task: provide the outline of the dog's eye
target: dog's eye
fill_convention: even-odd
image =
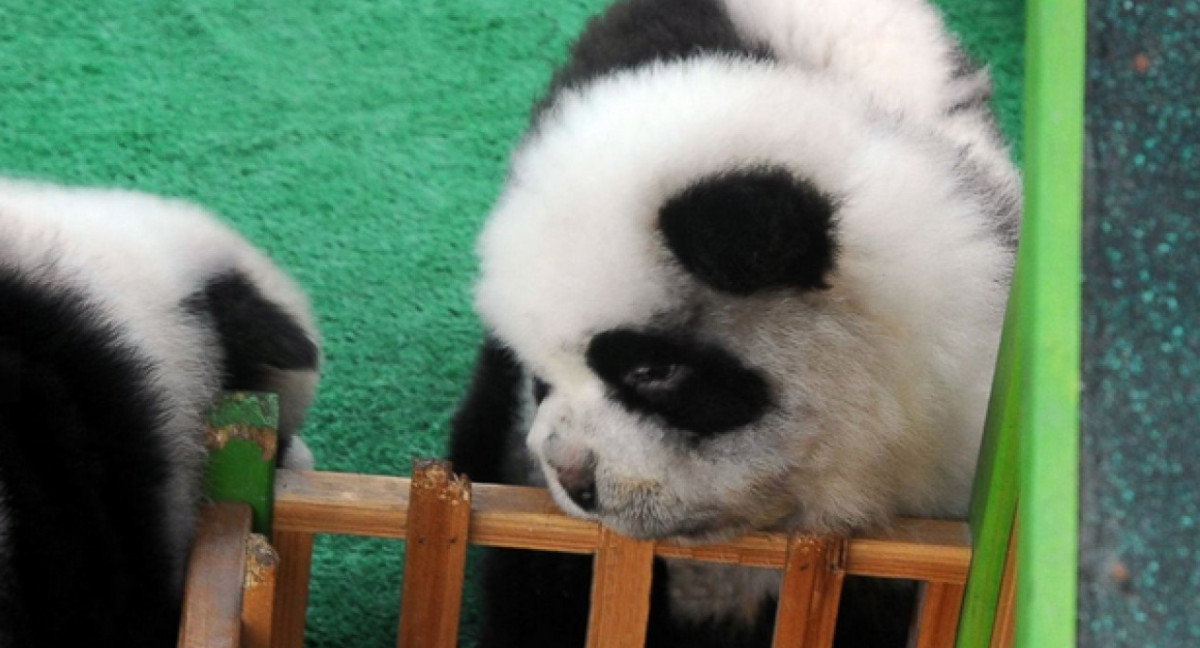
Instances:
[[[533,396],[535,403],[540,405],[542,402],[548,395],[551,389],[549,384],[539,378],[534,377],[532,383]]]
[[[622,379],[625,384],[640,390],[649,391],[658,391],[674,389],[686,376],[689,370],[684,365],[676,364],[648,364],[637,366],[627,372]]]

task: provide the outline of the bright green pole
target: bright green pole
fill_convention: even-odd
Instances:
[[[985,648],[990,643],[1009,538],[1020,492],[1022,522],[1019,545],[1017,645],[1022,648],[1067,648],[1075,645],[1078,488],[1080,301],[1080,250],[1086,13],[1085,0],[1030,0],[1028,4],[1024,162],[1026,200],[1020,247],[970,512],[974,551],[957,643],[958,648]]]
[[[1019,298],[1019,277],[1014,283],[1009,302],[973,492],[969,519],[973,543],[973,553],[956,646],[960,648],[978,648],[988,646],[991,638],[1010,536],[1017,502],[1020,402],[1020,387],[1023,381],[1022,349],[1025,341],[1019,337],[1021,312]]]
[[[1018,263],[1023,265],[1019,299],[1023,313],[1020,335],[1025,340],[1020,361],[1025,369],[1020,391],[1020,523],[1016,645],[1020,648],[1074,648],[1076,635],[1081,302],[1081,223],[1086,31],[1086,2],[1082,0],[1032,0],[1028,6],[1025,126],[1025,217]]]

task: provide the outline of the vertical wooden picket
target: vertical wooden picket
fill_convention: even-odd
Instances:
[[[990,648],[1012,648],[1015,642],[1016,612],[1016,597],[1017,585],[1016,581],[1018,554],[1019,524],[1014,524],[1004,568]]]
[[[218,502],[205,506],[202,511],[196,541],[190,557],[178,645],[182,648],[239,648],[241,637],[242,584],[245,572],[246,553],[245,544],[250,531],[252,514],[249,506],[242,503]]]
[[[595,559],[587,644],[587,648],[640,648],[644,645],[649,612],[654,543],[626,538],[607,528],[602,528]]]
[[[454,475],[448,461],[417,460],[414,465],[408,514],[407,546],[404,573],[401,619],[398,646],[402,648],[456,648],[471,510],[470,484],[466,479]]]
[[[302,648],[303,644],[314,538],[313,534],[300,532],[281,532],[277,529],[273,537],[273,544],[279,555],[279,563],[276,578],[276,592],[272,628],[272,648]]]
[[[909,641],[912,648],[951,648],[955,644],[965,585],[955,583],[925,582],[920,584],[920,590],[916,621],[912,629],[915,638]]]
[[[804,536],[791,536],[789,540],[773,644],[773,648],[830,648],[833,644],[840,595],[845,574],[846,540],[841,538],[820,538]]]
[[[271,648],[274,601],[279,558],[277,553],[262,534],[250,534],[246,544],[246,567],[243,586],[242,620],[242,643],[245,648]]]

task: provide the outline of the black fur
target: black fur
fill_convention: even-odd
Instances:
[[[906,646],[910,627],[914,616],[917,588],[913,581],[859,577],[846,577],[844,584],[835,635],[835,648],[902,648]]]
[[[669,200],[660,211],[660,226],[667,244],[685,269],[714,288],[737,295],[746,295],[760,290],[780,288],[813,289],[829,287],[825,278],[833,268],[836,251],[833,201],[784,169],[766,167],[727,172],[701,180]]]
[[[534,109],[535,122],[564,89],[577,88],[603,75],[644,65],[653,61],[681,59],[700,54],[722,53],[760,58],[770,58],[767,48],[743,41],[737,33],[723,5],[717,0],[626,0],[615,4],[603,14],[592,19],[579,39],[574,45],[568,62],[556,72],[546,95]]]
[[[482,482],[505,483],[504,461],[514,436],[519,414],[522,371],[510,352],[490,337],[484,343],[479,351],[473,381],[469,392],[452,421],[452,433],[449,457],[455,470],[468,475],[472,480]]]
[[[477,648],[582,648],[585,644],[589,611],[593,556],[530,551],[496,549],[489,552],[484,562],[484,586],[489,594],[485,601],[485,624]],[[671,615],[668,593],[669,574],[665,562],[655,559],[651,595],[651,612],[646,631],[646,648],[767,648],[772,640],[775,604],[763,605],[755,623],[717,622],[695,624],[677,622]]]
[[[550,385],[541,379],[534,376],[533,381],[533,396],[535,404],[540,404],[550,394],[551,390]]]
[[[208,280],[204,287],[184,300],[183,308],[213,328],[217,334],[222,353],[222,389],[230,391],[276,391],[276,386],[270,379],[269,370],[317,370],[319,362],[319,350],[315,342],[294,319],[277,304],[265,298],[257,287],[247,276],[236,271],[230,271]],[[279,433],[277,458],[280,464],[288,452],[294,430],[280,428]]]
[[[590,587],[593,556],[506,549],[490,549],[484,557],[483,567],[484,607],[484,623],[477,648],[584,648],[590,602]]]
[[[0,489],[5,495],[0,507],[10,519],[7,576],[0,584],[0,599],[20,607],[3,616],[9,625],[0,632],[21,647],[173,645],[180,601],[169,583],[172,561],[166,550],[167,531],[161,522],[165,504],[161,496],[167,477],[165,451],[154,429],[163,422],[162,397],[148,377],[148,366],[135,349],[125,345],[82,294],[33,284],[8,270],[0,269]]]
[[[25,616],[25,612],[16,583],[16,576],[11,563],[11,558],[6,554],[8,550],[6,546],[0,544],[0,583],[6,583],[11,585],[0,585],[0,646],[12,646],[17,645],[17,638],[14,633],[24,622],[20,620]],[[7,506],[0,500],[0,508]]]
[[[270,368],[285,370],[316,370],[319,359],[319,352],[315,342],[308,336],[300,325],[278,305],[266,299],[248,277],[234,270],[208,280],[202,289],[185,300],[183,305],[189,312],[207,319],[217,332],[224,359],[222,387],[227,390],[263,390],[270,386],[265,372]]]
[[[746,425],[759,419],[772,404],[766,380],[755,370],[747,368],[735,357],[718,347],[692,341],[682,337],[620,329],[599,333],[592,339],[586,354],[588,365],[606,382],[615,398],[631,411],[660,418],[671,427],[699,437],[710,436]],[[638,380],[636,373],[648,371],[652,373],[651,380]],[[664,379],[654,380],[653,372],[660,374],[671,372]]]

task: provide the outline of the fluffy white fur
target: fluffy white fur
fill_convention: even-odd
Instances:
[[[635,68],[563,93],[516,154],[508,184],[481,237],[477,308],[493,331],[525,364],[555,387],[534,418],[527,441],[561,507],[586,517],[558,486],[546,461],[547,452],[596,455],[600,521],[630,535],[660,537],[704,530],[692,539],[712,539],[755,528],[799,528],[822,531],[876,524],[895,514],[962,516],[965,512],[1007,290],[1012,252],[996,234],[995,213],[966,187],[962,161],[983,169],[997,192],[1017,192],[1018,178],[982,110],[951,114],[950,108],[986,89],[986,75],[953,76],[953,44],[935,10],[918,0],[728,0],[732,17],[748,38],[769,44],[779,62],[712,56]],[[664,245],[656,220],[661,204],[696,180],[721,171],[764,164],[786,167],[836,199],[840,253],[827,292],[772,291],[745,298],[716,292],[687,274]],[[592,336],[607,329],[666,324],[690,327],[700,338],[718,342],[767,375],[780,406],[762,420],[685,453],[669,443],[669,432],[613,402],[582,356]]]
[[[1006,150],[996,137],[987,110],[951,111],[953,107],[990,96],[991,84],[986,68],[963,74],[963,59],[935,7],[923,0],[724,0],[731,19],[746,37],[766,45],[784,61],[869,94],[872,102],[920,128],[935,130],[978,164],[986,168],[991,180],[1019,194],[1019,179]]]
[[[206,279],[234,269],[244,272],[263,293],[282,307],[316,342],[318,333],[305,296],[268,258],[210,214],[192,204],[129,191],[63,187],[25,181],[0,179],[0,264],[46,284],[47,288],[71,287],[88,296],[128,343],[152,362],[153,377],[168,398],[167,409],[171,416],[160,429],[173,465],[167,511],[179,575],[194,526],[194,504],[200,496],[200,474],[205,456],[202,434],[204,416],[219,385],[220,347],[209,328],[200,325],[179,303],[203,285]],[[311,399],[315,374],[308,372],[281,372],[277,391],[284,394],[281,427],[295,427]],[[311,455],[297,436],[286,462],[311,467]]]

